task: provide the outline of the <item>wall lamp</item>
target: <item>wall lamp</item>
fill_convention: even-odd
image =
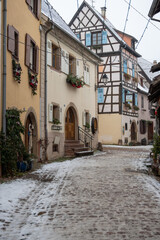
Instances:
[[[105,74],[104,73],[102,79],[101,83],[104,83],[102,84],[106,85],[109,79],[107,75]],[[95,90],[96,92],[97,88],[100,88],[104,86],[99,86],[95,84]]]

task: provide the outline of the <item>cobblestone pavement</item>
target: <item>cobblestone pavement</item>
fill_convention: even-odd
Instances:
[[[0,231],[0,239],[3,240],[102,240],[135,240],[139,239],[144,240],[160,240],[160,184],[154,177],[146,174],[142,163],[149,156],[149,152],[124,151],[110,150],[104,153],[89,157],[74,159],[74,160],[61,163],[48,165],[38,172],[31,174],[27,180],[36,183],[28,197],[19,199],[18,203],[12,212],[7,212],[8,220],[3,222]]]

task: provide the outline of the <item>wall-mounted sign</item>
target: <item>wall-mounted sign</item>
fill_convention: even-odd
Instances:
[[[62,130],[62,126],[54,125],[52,125],[51,128],[51,130],[55,130],[59,131]]]
[[[103,103],[104,101],[104,89],[102,88],[98,88],[98,103]]]

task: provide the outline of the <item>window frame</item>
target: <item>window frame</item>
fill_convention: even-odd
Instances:
[[[31,0],[26,0],[25,0],[27,4],[29,9],[35,17],[39,20],[40,16],[39,18],[40,15],[40,13],[41,9],[40,11],[41,5],[40,0],[32,0],[33,1],[33,5],[32,6]]]
[[[34,73],[38,74],[39,70],[39,48],[37,44],[36,46],[36,43],[31,37],[29,34],[26,34],[25,45],[25,64],[29,69],[30,70]],[[31,43],[33,46],[33,66],[32,68],[31,63],[30,59],[31,60],[30,56],[31,52]]]
[[[96,31],[98,32],[92,32],[91,35],[91,45],[93,46],[97,46],[102,45],[102,32],[100,31]],[[94,43],[93,36],[96,35],[96,43]],[[99,38],[98,34],[100,34],[100,44],[99,42]]]

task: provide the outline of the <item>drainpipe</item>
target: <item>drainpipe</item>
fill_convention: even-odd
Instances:
[[[54,26],[53,27],[53,22],[50,21],[51,26],[45,33],[45,80],[44,95],[44,123],[45,139],[45,160],[47,160],[47,152],[48,138],[47,123],[47,36],[50,31],[53,30]]]
[[[3,89],[2,106],[2,130],[6,137],[6,56],[7,40],[7,0],[4,0],[3,3]]]

